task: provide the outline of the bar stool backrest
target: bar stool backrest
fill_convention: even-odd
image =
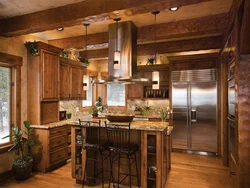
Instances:
[[[92,121],[83,121],[79,119],[79,124],[81,128],[82,142],[83,149],[84,149],[89,146],[92,145],[92,146],[95,145],[98,147],[100,147],[101,141],[100,142],[101,137],[100,122],[101,124],[100,119],[98,122]]]
[[[127,149],[129,152],[130,150],[130,123],[123,124],[121,125],[110,123],[105,122],[105,124],[107,136],[109,147],[112,149]]]

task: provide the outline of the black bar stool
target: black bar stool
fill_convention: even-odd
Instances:
[[[103,152],[108,151],[108,147],[107,140],[101,140],[101,124],[100,119],[98,122],[92,121],[83,121],[79,119],[79,124],[81,128],[82,140],[82,149],[87,151],[86,152],[86,161],[84,171],[84,175],[82,185],[83,188],[84,186],[86,178],[87,179],[91,179],[92,183],[96,183],[96,180],[99,179],[100,174],[101,176],[102,184],[102,188],[104,188],[104,161],[110,157],[107,155],[105,156]],[[92,176],[88,176],[86,175],[87,171],[87,165],[91,165],[91,160],[93,163],[93,174]],[[101,164],[101,168],[97,167],[100,162]],[[98,159],[100,155],[101,159]]]
[[[128,176],[129,178],[129,182],[130,188],[131,188],[132,184],[131,183],[131,177],[133,176],[137,177],[137,186],[140,187],[140,184],[138,170],[136,157],[136,153],[139,149],[139,145],[137,144],[133,144],[131,143],[130,130],[130,123],[123,123],[119,124],[115,123],[109,123],[105,122],[105,124],[107,135],[110,154],[111,168],[110,179],[109,184],[109,188],[110,186],[111,179],[114,180],[113,175],[113,165],[117,160],[118,162],[118,182],[117,180],[118,187]],[[129,170],[128,174],[126,173],[121,173],[120,170],[121,165],[125,165],[126,164],[121,164],[121,158],[125,158],[126,156],[128,169]],[[136,175],[132,175],[131,170],[131,166],[134,162],[135,163],[136,171]],[[120,175],[123,175],[123,177],[120,181]]]

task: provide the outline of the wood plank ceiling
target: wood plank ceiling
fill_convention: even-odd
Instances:
[[[157,17],[157,24],[156,28],[157,36],[157,42],[174,51],[178,50],[174,49],[173,45],[179,45],[181,50],[195,50],[205,44],[205,41],[212,40],[205,45],[205,49],[220,48],[221,36],[227,31],[229,19],[228,14],[234,0],[136,0],[133,1],[129,0],[65,0],[38,0],[31,2],[27,0],[23,0],[21,5],[18,0],[7,1],[2,0],[0,3],[0,35],[5,37],[22,35],[27,34],[31,34],[49,41],[49,43],[62,48],[73,48],[82,49],[85,44],[85,28],[81,25],[87,22],[91,24],[88,30],[88,44],[94,49],[102,48],[107,48],[108,42],[108,24],[114,23],[113,18],[117,17],[121,17],[122,21],[132,20],[138,28],[138,49],[145,49],[140,51],[138,55],[141,54],[150,53],[150,43],[153,43],[154,18],[150,11],[160,10],[161,12]],[[174,12],[169,11],[169,8],[175,6],[181,7],[178,11]],[[101,49],[100,53],[95,50],[96,54],[105,54],[107,50]],[[64,27],[64,31],[59,32],[55,29],[59,27]],[[191,49],[187,44],[188,41],[192,44],[196,44]]]

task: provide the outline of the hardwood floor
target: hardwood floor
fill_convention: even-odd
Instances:
[[[167,186],[167,188],[233,188],[229,181],[229,177],[228,168],[222,166],[222,162],[220,158],[179,153],[172,153],[172,170],[171,170]],[[47,174],[38,173],[29,179],[25,181],[20,182],[13,179],[7,181],[0,185],[0,187],[11,188],[47,188],[74,188],[81,187],[81,185],[75,183],[75,180],[71,178],[71,165],[70,163],[52,172],[46,173]],[[95,186],[93,188],[102,187],[100,186]]]

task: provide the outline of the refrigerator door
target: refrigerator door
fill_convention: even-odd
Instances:
[[[174,128],[172,134],[172,148],[175,149],[187,149],[188,133],[188,103],[187,98],[188,92],[187,83],[173,83],[172,86],[172,102],[173,118],[173,122]]]
[[[189,113],[190,117],[190,136],[191,150],[210,152],[217,153],[217,123],[217,87],[216,82],[197,82],[190,84],[190,109]]]

